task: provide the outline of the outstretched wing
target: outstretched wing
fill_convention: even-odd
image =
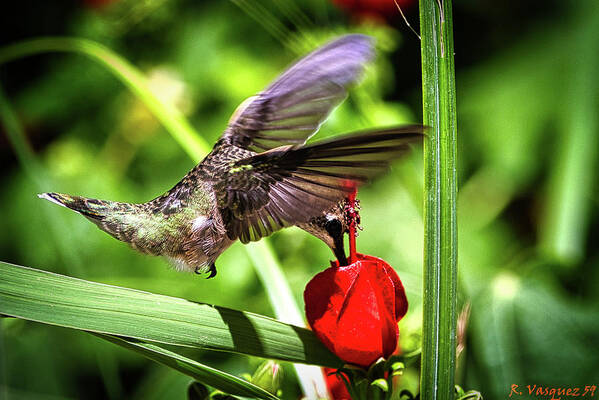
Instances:
[[[301,147],[286,146],[267,151],[232,163],[229,169],[215,185],[218,207],[224,222],[228,237],[233,240],[238,238],[244,243],[258,240],[281,228],[304,222],[328,209],[358,186],[387,169],[389,162],[409,150],[408,143],[421,140],[425,127],[415,125],[378,131],[364,132],[319,142]]]
[[[365,63],[373,57],[372,39],[364,35],[353,34],[342,37],[314,51],[296,63],[274,81],[269,87],[259,94],[248,99],[240,105],[231,118],[223,137],[235,146],[258,152],[275,148],[284,145],[302,144],[316,132],[333,108],[345,98],[347,88],[359,78]]]

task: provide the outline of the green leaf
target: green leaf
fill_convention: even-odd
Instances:
[[[384,379],[380,378],[375,380],[369,384],[374,387],[378,387],[380,389],[384,392],[388,392],[389,388],[388,382]]]
[[[455,369],[457,280],[457,222],[456,209],[457,187],[457,134],[453,36],[452,29],[452,1],[420,0],[420,15],[423,88],[423,122],[430,127],[429,140],[425,141],[425,210],[424,214],[425,232],[423,299],[423,328],[421,394],[423,400],[441,399],[446,400],[453,399]]]
[[[380,358],[370,366],[367,372],[367,376],[369,380],[374,380],[380,377],[384,376],[384,375],[386,371],[385,365],[386,367],[386,360],[382,358]]]
[[[405,369],[405,364],[402,362],[395,362],[390,366],[390,370],[391,376],[398,376],[402,375]]]
[[[482,394],[479,392],[474,390],[470,390],[470,391],[463,393],[463,389],[461,395],[456,394],[455,400],[482,400],[483,398]]]
[[[205,304],[201,304],[181,299],[87,281],[21,266],[0,262],[0,313],[44,323],[168,344],[239,353],[274,359],[327,366],[338,367],[343,363],[326,349],[311,331],[258,315]]]
[[[254,397],[264,399],[276,399],[276,397],[257,386],[242,379],[205,365],[171,351],[165,349],[153,344],[140,342],[133,339],[127,339],[109,335],[95,334],[97,336],[123,347],[137,352],[153,360],[168,366],[185,374],[195,379],[200,382],[227,393],[248,397]]]

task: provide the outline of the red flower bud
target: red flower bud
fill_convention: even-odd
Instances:
[[[335,373],[336,369],[332,368],[323,368],[325,376],[326,385],[329,392],[329,397],[333,400],[352,400],[350,394],[345,385],[344,381]]]
[[[386,358],[392,354],[397,346],[399,334],[397,323],[407,312],[407,300],[402,283],[393,268],[380,258],[356,253],[357,261],[347,266],[339,266],[338,262],[334,262],[331,267],[316,275],[307,285],[304,294],[307,319],[312,329],[323,343],[334,353],[346,362],[366,367],[381,357]]]

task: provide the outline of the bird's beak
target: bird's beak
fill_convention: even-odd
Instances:
[[[340,238],[335,238],[334,243],[332,249],[338,261],[340,266],[344,266],[348,265],[348,261],[346,256],[345,253],[343,240],[343,236],[342,234]]]

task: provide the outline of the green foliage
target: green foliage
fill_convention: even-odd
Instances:
[[[455,2],[457,108],[459,121],[458,206],[460,299],[457,305],[471,303],[470,316],[456,342],[465,346],[457,359],[457,384],[478,389],[486,399],[505,399],[512,384],[576,385],[595,380],[599,361],[592,349],[599,347],[599,251],[595,243],[599,221],[596,73],[597,8],[593,0],[577,2],[547,2],[531,11],[509,3]],[[246,250],[237,243],[218,259],[219,276],[209,281],[169,269],[163,260],[137,254],[104,234],[81,217],[40,201],[34,194],[50,190],[124,201],[145,201],[160,194],[177,182],[194,164],[143,102],[102,66],[78,55],[62,53],[36,56],[0,66],[0,80],[6,92],[0,111],[4,117],[9,103],[31,156],[18,163],[14,161],[12,139],[2,147],[0,259],[78,278],[262,314],[275,315]],[[420,107],[419,94],[417,39],[401,25],[384,27],[367,24],[348,26],[348,19],[329,2],[303,1],[260,2],[266,13],[249,15],[236,3],[219,1],[119,0],[99,10],[72,3],[52,3],[62,17],[54,19],[25,12],[10,15],[22,28],[1,40],[29,39],[41,32],[88,39],[102,44],[139,69],[158,98],[180,111],[209,146],[217,139],[237,104],[261,89],[298,55],[328,38],[347,31],[360,31],[377,36],[380,53],[364,81],[322,127],[316,138],[372,126],[416,121]],[[185,399],[191,378],[85,333],[4,317],[0,321],[0,398],[38,398]],[[391,172],[360,191],[364,230],[358,239],[358,251],[382,257],[398,270],[408,295],[411,309],[400,325],[402,351],[418,349],[422,324],[422,161],[418,148],[411,162],[395,164]],[[271,244],[298,305],[306,282],[329,263],[329,250],[317,240],[294,228],[273,235]],[[254,371],[262,360],[244,356],[189,348],[184,356],[236,376]],[[398,380],[399,388],[418,393],[419,363],[407,364]],[[300,391],[291,365],[284,363],[283,398],[298,398]],[[413,26],[418,11],[403,8]],[[284,31],[263,27],[266,18]],[[2,133],[13,135],[4,118]],[[258,2],[245,0],[246,7]]]
[[[183,300],[94,283],[0,262],[0,314],[51,324],[90,331],[109,341],[136,352],[186,374],[201,382],[228,393],[249,397],[277,398],[268,392],[276,393],[281,380],[281,373],[269,378],[258,374],[250,383],[150,343],[143,343],[144,340],[175,345],[241,353],[268,358],[274,358],[312,364],[339,365],[340,361],[327,350],[310,331],[247,313],[188,302]],[[274,369],[269,365],[261,369]],[[272,382],[267,386],[268,379]]]
[[[458,384],[457,386],[456,384],[454,393],[455,397],[454,396],[455,400],[482,400],[483,398],[480,392],[474,390],[464,391]]]
[[[338,369],[334,373],[344,384],[351,396],[353,400],[386,399],[398,398],[405,391],[398,388],[406,365],[411,364],[417,360],[420,360],[420,351],[416,351],[402,356],[394,355],[390,356],[387,360],[381,358],[374,363],[366,370],[350,366]],[[413,399],[414,395],[409,391],[405,390]]]

